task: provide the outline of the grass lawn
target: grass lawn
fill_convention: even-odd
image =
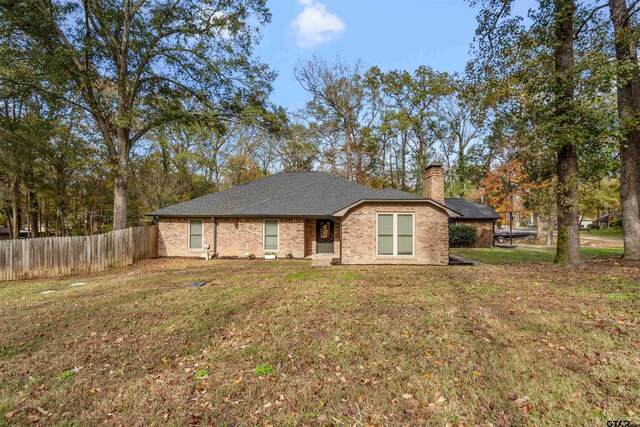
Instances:
[[[106,273],[64,280],[26,281],[0,284],[0,425],[36,422],[49,425],[199,425],[459,425],[605,425],[607,419],[640,422],[640,269],[609,261],[589,262],[586,268],[573,271],[549,264],[467,267],[365,266],[312,269],[307,261],[219,261],[159,259]],[[195,279],[210,282],[203,288],[191,288],[186,285]],[[68,287],[81,280],[86,286]]]
[[[519,246],[513,249],[499,248],[452,248],[450,251],[451,254],[478,261],[489,264],[512,264],[535,263],[552,263],[555,258],[555,248],[550,248],[542,246]],[[621,257],[623,253],[623,248],[613,247],[581,247],[581,253],[585,259],[589,259],[606,258],[613,259]]]
[[[585,237],[594,236],[600,237],[621,238],[623,237],[623,233],[621,228],[609,228],[607,229],[602,229],[596,230],[596,229],[588,231],[586,230],[581,230],[581,236]]]

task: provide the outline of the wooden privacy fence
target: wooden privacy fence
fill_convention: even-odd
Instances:
[[[140,226],[92,236],[64,237],[53,237],[0,241],[0,281],[63,276],[78,274],[99,272],[115,267],[130,265],[140,260],[157,257],[157,226]]]

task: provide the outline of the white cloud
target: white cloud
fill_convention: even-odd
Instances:
[[[298,0],[298,3],[304,6],[304,10],[292,21],[292,26],[296,29],[298,46],[305,48],[313,47],[328,41],[334,38],[346,28],[345,24],[340,17],[327,11],[325,4],[312,0]]]

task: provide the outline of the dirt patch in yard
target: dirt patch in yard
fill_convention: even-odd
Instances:
[[[144,425],[148,424],[279,425],[575,425],[604,424],[607,419],[640,421],[640,323],[640,270],[612,260],[590,261],[585,269],[571,270],[549,264],[465,267],[344,266],[312,269],[309,262],[293,261],[195,260],[159,259],[106,273],[63,280],[28,281],[0,284],[0,423]],[[192,281],[207,281],[203,288],[188,287]],[[72,288],[68,284],[81,281],[88,285]],[[44,290],[57,290],[51,294],[39,294]]]

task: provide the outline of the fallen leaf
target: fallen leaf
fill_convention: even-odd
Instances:
[[[168,365],[169,363],[169,358],[168,360],[167,356],[165,356],[162,358],[162,362],[164,365]]]
[[[525,403],[529,401],[529,397],[528,396],[524,396],[520,398],[519,398],[514,401],[514,405],[519,406],[517,407],[522,407]]]
[[[124,338],[122,337],[118,337],[115,341],[116,344],[122,343],[124,340]]]
[[[403,399],[409,400],[407,399],[412,399],[413,397],[413,395],[411,394],[404,394],[402,395]]]

